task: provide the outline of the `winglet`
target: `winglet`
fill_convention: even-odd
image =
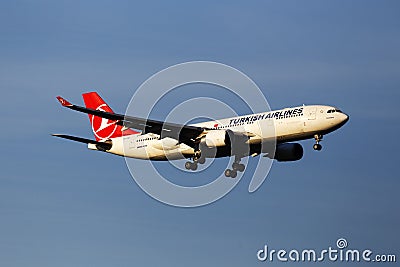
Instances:
[[[60,102],[62,106],[72,106],[72,105],[71,103],[60,96],[58,96],[56,97],[59,102]]]

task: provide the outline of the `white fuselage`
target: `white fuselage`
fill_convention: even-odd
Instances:
[[[312,138],[317,134],[327,134],[339,128],[348,120],[348,116],[332,106],[314,105],[308,105],[255,114],[198,123],[192,125],[207,128],[213,130],[230,130],[234,132],[245,133],[249,136],[248,144],[259,144],[276,139],[276,143],[281,143]],[[107,152],[122,156],[143,159],[169,160],[180,159],[192,156],[195,153],[193,148],[169,137],[161,139],[159,135],[150,133],[144,134],[127,135],[122,137],[112,138],[112,148]],[[96,150],[96,146],[89,144],[88,147]]]

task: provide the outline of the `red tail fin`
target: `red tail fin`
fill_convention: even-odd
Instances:
[[[123,130],[122,126],[116,124],[117,122],[89,114],[89,120],[90,120],[93,132],[97,141],[102,140],[106,140],[110,138],[120,137],[124,135],[124,136],[139,133],[130,129]],[[113,111],[96,92],[91,92],[82,94],[86,107],[92,109],[99,110],[111,113],[113,113]]]

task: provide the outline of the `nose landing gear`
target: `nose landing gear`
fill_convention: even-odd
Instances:
[[[322,145],[318,143],[323,139],[323,136],[318,134],[317,134],[313,136],[315,137],[314,138],[316,142],[313,146],[313,149],[317,151],[320,151],[322,149]]]

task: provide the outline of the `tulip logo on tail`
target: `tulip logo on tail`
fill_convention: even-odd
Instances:
[[[98,139],[103,140],[110,138],[115,132],[117,130],[118,124],[117,126],[117,121],[112,121],[107,119],[92,115],[91,117],[91,121],[92,129],[94,134]],[[95,109],[97,110],[107,112],[107,111],[102,108],[107,106],[106,104],[102,104]]]

